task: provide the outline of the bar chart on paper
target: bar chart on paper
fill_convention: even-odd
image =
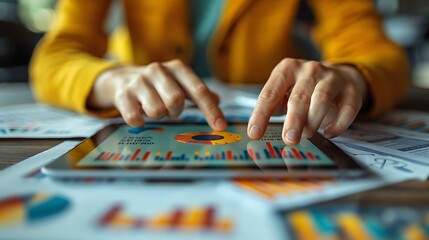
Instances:
[[[126,212],[126,206],[119,204],[115,204],[103,214],[99,220],[99,225],[106,228],[129,229],[162,230],[202,231],[207,231],[225,233],[229,232],[234,228],[234,223],[232,219],[227,217],[221,217],[217,208],[214,206],[190,207],[186,208],[177,207],[166,212],[153,214],[153,215],[145,217],[141,216],[135,216],[138,214]]]
[[[303,194],[311,192],[318,192],[331,185],[335,185],[335,180],[333,179],[316,180],[308,179],[284,179],[268,180],[259,179],[257,180],[234,180],[234,184],[239,187],[248,191],[256,194],[264,198],[271,199],[284,196],[289,196],[299,194]]]
[[[427,219],[429,219],[429,212],[427,208],[418,209],[401,206],[367,207],[348,205],[344,204],[340,205],[335,206],[315,207],[306,210],[300,210],[294,211],[284,214],[283,218],[291,239],[428,239],[429,235],[429,224]]]
[[[386,181],[385,179],[377,177],[372,177],[355,179],[333,178],[325,177],[327,178],[298,178],[276,179],[241,179],[232,181],[229,185],[225,183],[225,190],[234,196],[238,194],[242,196],[248,196],[263,202],[271,204],[271,207],[284,210],[296,208],[341,197],[360,192],[373,189],[396,181]]]
[[[425,113],[416,112],[410,111],[396,111],[380,118],[377,122],[381,124],[409,131],[423,133],[429,133],[429,116]]]

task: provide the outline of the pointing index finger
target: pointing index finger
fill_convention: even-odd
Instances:
[[[260,139],[263,135],[267,127],[269,120],[272,115],[274,111],[282,101],[282,100],[287,94],[293,84],[293,69],[290,68],[291,64],[284,60],[273,71],[267,82],[263,88],[260,93],[254,110],[250,118],[248,126],[248,136],[252,139]]]
[[[190,98],[191,98],[203,113],[207,121],[211,128],[217,131],[224,130],[227,126],[225,118],[219,106],[219,102],[218,98],[214,93],[210,91],[205,83],[196,75],[193,72],[190,68],[178,60],[174,60],[164,64],[166,67],[176,79],[179,84]]]

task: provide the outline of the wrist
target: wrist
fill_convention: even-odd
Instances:
[[[113,95],[111,89],[115,87],[111,85],[115,84],[114,83],[114,73],[115,69],[109,69],[100,73],[94,82],[92,89],[88,97],[87,102],[87,108],[89,109],[96,110],[112,108],[114,107],[113,102],[109,97]]]

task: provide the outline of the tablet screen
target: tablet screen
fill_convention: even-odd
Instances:
[[[150,168],[167,167],[204,167],[208,168],[249,167],[255,166],[259,167],[292,166],[329,166],[335,163],[312,143],[307,139],[303,139],[299,145],[293,146],[286,146],[282,140],[281,135],[282,125],[270,125],[262,139],[257,141],[248,139],[246,131],[247,125],[243,124],[230,126],[227,130],[219,132],[212,131],[207,125],[177,125],[147,125],[141,128],[134,128],[124,125],[119,127],[93,150],[79,161],[77,167],[146,167]]]
[[[247,123],[230,123],[225,131],[213,131],[207,124],[159,123],[148,124],[140,128],[133,128],[126,125],[114,125],[106,127],[90,138],[85,140],[75,148],[42,168],[42,172],[48,175],[59,177],[66,177],[83,176],[163,178],[205,178],[228,177],[316,176],[351,175],[355,176],[365,174],[365,170],[358,165],[354,161],[331,142],[318,133],[309,139],[301,139],[300,144],[293,146],[284,145],[281,135],[283,124],[270,124],[261,140],[252,140],[247,137]]]

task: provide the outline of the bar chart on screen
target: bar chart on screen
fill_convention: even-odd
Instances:
[[[148,216],[136,216],[137,214],[126,211],[126,206],[119,203],[114,205],[103,214],[99,220],[99,225],[106,228],[125,229],[136,229],[155,230],[159,231],[163,230],[167,231],[171,230],[186,231],[207,231],[221,233],[229,233],[234,227],[234,222],[231,218],[219,216],[220,215],[218,209],[214,206],[208,205],[208,206],[186,207],[188,208],[177,207],[165,212],[161,212]]]
[[[190,160],[183,154],[177,155],[173,155],[173,151],[168,151],[164,154],[159,151],[154,151],[156,152],[144,150],[140,149],[142,148],[138,148],[131,152],[128,150],[122,152],[106,151],[102,151],[93,161],[107,161],[113,162],[117,161],[126,162],[144,162],[150,159],[156,161],[173,161]]]
[[[209,148],[204,148],[200,150],[189,151],[178,149],[175,150],[169,149],[163,151],[155,149],[147,149],[127,147],[121,150],[112,151],[106,150],[92,153],[94,157],[90,162],[96,165],[105,164],[137,165],[144,164],[150,165],[156,163],[168,162],[172,163],[189,162],[219,163],[225,161],[239,163],[253,162],[276,163],[282,163],[286,159],[289,163],[304,164],[307,162],[311,162],[320,164],[329,163],[326,157],[321,157],[319,153],[304,147],[297,147],[277,146],[269,142],[257,143],[259,144],[250,144],[245,148],[223,148],[219,149],[215,147]]]

